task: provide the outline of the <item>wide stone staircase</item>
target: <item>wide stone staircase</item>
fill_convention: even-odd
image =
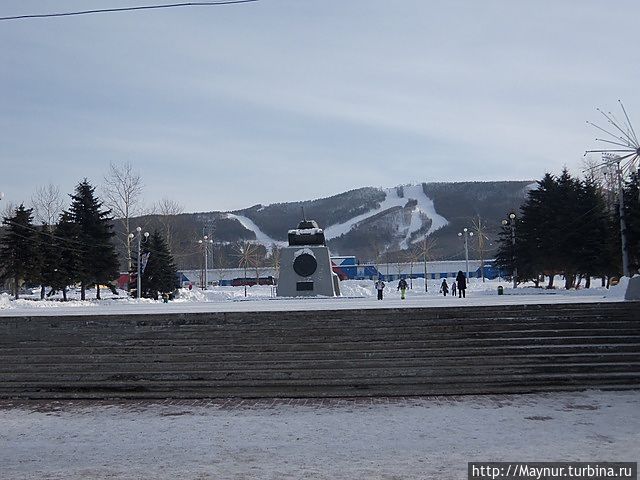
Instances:
[[[556,390],[640,388],[640,302],[634,302],[439,308],[348,310],[297,312],[200,313],[193,314],[0,317],[0,398],[140,398],[388,396],[550,391]]]

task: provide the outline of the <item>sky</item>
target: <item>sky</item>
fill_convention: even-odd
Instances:
[[[640,2],[629,0],[448,1],[400,0],[261,0],[256,3],[0,22],[0,190],[6,194],[1,202],[28,203],[35,189],[52,183],[68,194],[85,177],[99,188],[111,163],[130,162],[144,180],[144,202],[149,206],[163,197],[179,202],[187,212],[241,209],[252,205],[319,198],[365,186],[384,187],[428,181],[536,180],[546,172],[559,173],[565,165],[578,176],[585,150],[597,147],[597,131],[585,121],[607,124],[595,110],[596,106],[617,113],[620,98],[640,129],[640,65],[636,34]],[[2,0],[0,16],[161,3],[165,0]]]

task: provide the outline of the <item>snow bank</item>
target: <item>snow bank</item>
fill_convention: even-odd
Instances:
[[[629,281],[629,277],[622,276],[620,279],[618,284],[610,287],[609,291],[607,293],[607,298],[617,298],[621,300],[624,299],[626,291],[628,287]]]
[[[439,292],[441,280],[429,280],[427,292],[423,279],[406,279],[411,286],[406,293],[406,300],[401,300],[396,281],[387,283],[384,294],[384,301],[377,301],[373,280],[347,280],[340,283],[342,297],[322,297],[284,298],[275,296],[275,287],[267,285],[251,286],[244,287],[220,286],[211,286],[205,291],[195,288],[191,290],[181,289],[176,299],[167,304],[149,299],[133,299],[124,292],[119,296],[112,296],[99,301],[94,299],[94,292],[88,292],[87,298],[91,299],[84,302],[78,301],[76,292],[70,293],[71,301],[45,300],[41,302],[36,294],[30,299],[10,300],[8,295],[0,295],[0,316],[23,315],[45,315],[54,310],[56,315],[180,313],[217,312],[248,312],[275,311],[390,308],[409,308],[536,304],[612,302],[623,301],[627,280],[623,279],[619,285],[608,290],[602,287],[574,290],[534,288],[528,285],[520,286],[514,290],[508,282],[496,280],[483,282],[479,279],[471,278],[468,283],[465,300],[449,295],[445,297]],[[498,285],[503,287],[505,295],[497,295]],[[450,286],[452,278],[446,281]]]
[[[178,296],[174,302],[183,303],[203,302],[207,303],[216,302],[237,301],[245,299],[265,299],[272,298],[275,294],[275,287],[268,285],[246,286],[246,297],[245,295],[245,286],[236,287],[230,286],[209,286],[207,290],[203,290],[195,288],[191,290],[185,289],[180,289]]]
[[[0,294],[0,309],[4,309],[12,307],[11,306],[11,299],[9,295],[5,293],[1,293],[3,294]]]

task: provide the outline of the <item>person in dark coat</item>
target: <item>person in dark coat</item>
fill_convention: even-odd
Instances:
[[[448,293],[449,289],[449,287],[446,281],[446,277],[441,284],[440,293],[442,293],[446,297]]]
[[[383,281],[381,277],[375,282],[374,286],[377,291],[377,299],[382,301],[383,297],[383,292],[385,287],[385,283]]]
[[[401,278],[398,284],[397,290],[401,291],[401,299],[405,299],[406,290],[408,287],[408,285],[405,279],[403,278]]]
[[[466,298],[466,277],[462,271],[459,271],[456,277],[456,279],[458,290],[458,294],[459,298]]]

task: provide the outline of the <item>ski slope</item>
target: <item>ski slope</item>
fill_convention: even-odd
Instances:
[[[400,243],[401,248],[408,248],[411,235],[419,230],[423,225],[420,215],[424,215],[433,221],[427,233],[430,234],[448,224],[448,220],[436,212],[433,201],[426,196],[421,185],[403,186],[404,193],[403,197],[398,196],[396,187],[384,189],[385,198],[377,208],[352,218],[343,223],[331,225],[324,229],[325,237],[328,240],[335,238],[347,233],[361,222],[393,207],[403,207],[411,200],[416,200],[417,204],[411,212],[411,218],[408,225],[398,225],[399,230],[405,237]],[[272,245],[286,246],[287,242],[275,240],[265,233],[249,218],[241,215],[227,213],[228,218],[236,219],[247,229],[255,233],[257,243],[264,245],[270,252]]]
[[[273,245],[275,245],[282,247],[287,246],[287,242],[279,241],[272,238],[262,231],[252,220],[247,217],[239,215],[228,213],[227,216],[228,218],[235,219],[241,223],[243,227],[251,231],[253,231],[256,236],[256,242],[265,246],[270,253]]]
[[[404,207],[409,200],[416,200],[417,204],[411,212],[411,220],[408,228],[405,233],[405,238],[401,244],[403,248],[407,248],[410,235],[422,228],[422,222],[420,218],[421,213],[425,215],[432,220],[432,225],[426,234],[430,234],[448,224],[448,220],[436,212],[433,201],[426,196],[421,185],[403,186],[404,192],[403,198],[398,196],[396,188],[391,188],[383,189],[386,195],[385,199],[381,202],[379,207],[363,214],[355,217],[343,223],[332,225],[325,229],[325,238],[329,239],[338,237],[348,232],[355,227],[359,223],[381,212],[391,208],[399,206]]]

